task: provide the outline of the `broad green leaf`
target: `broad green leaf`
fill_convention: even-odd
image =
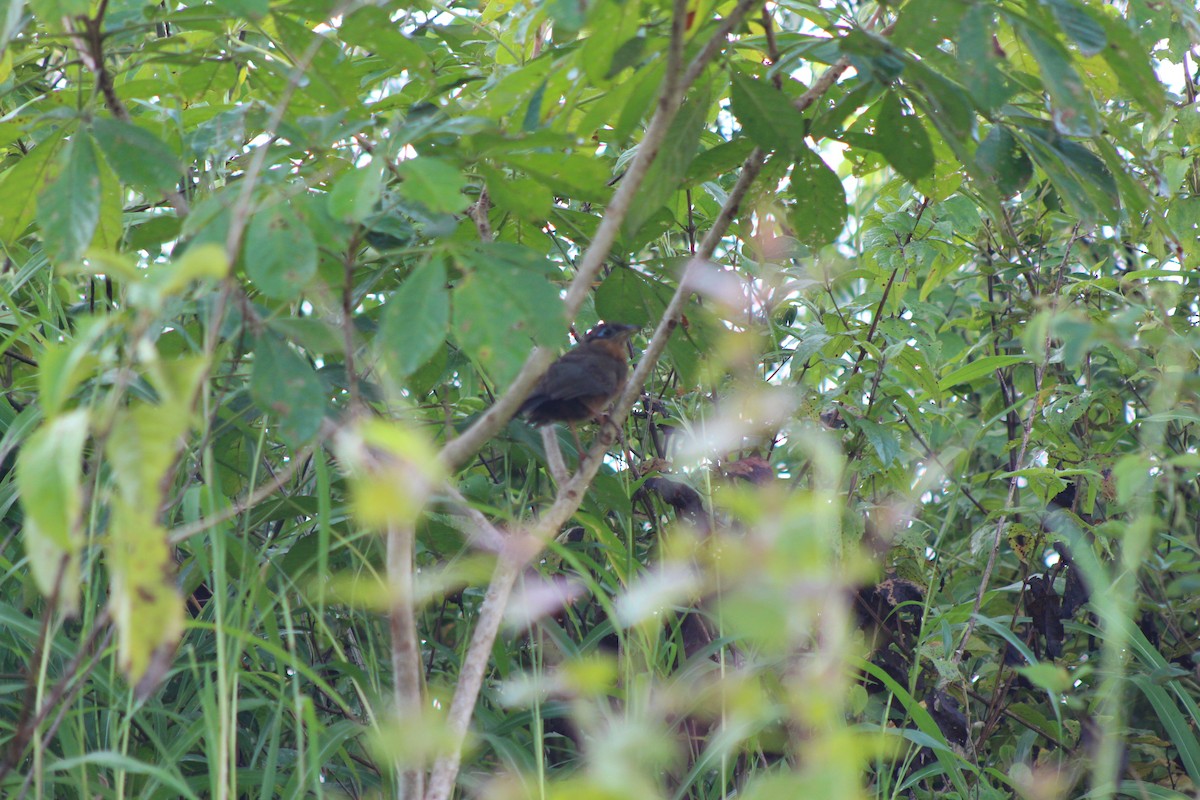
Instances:
[[[123,200],[123,189],[116,173],[102,159],[96,162],[100,179],[100,209],[96,228],[89,249],[97,249],[115,252],[119,249],[125,233]],[[163,221],[157,225],[172,225],[178,231],[179,221],[174,215],[160,214],[156,218]],[[131,241],[129,250],[143,249]]]
[[[328,209],[331,216],[339,220],[357,223],[363,222],[375,211],[380,199],[382,183],[382,175],[381,168],[373,162],[365,166],[359,167],[352,166],[336,180],[328,196]]]
[[[1164,88],[1153,68],[1146,48],[1139,43],[1128,22],[1120,17],[1101,13],[1098,20],[1104,30],[1108,44],[1103,51],[1103,57],[1120,81],[1121,88],[1138,101],[1144,111],[1156,117],[1161,116],[1166,104]]]
[[[962,69],[962,78],[967,89],[984,109],[997,109],[1011,97],[1016,88],[1003,69],[1004,62],[997,53],[993,38],[996,25],[994,9],[988,5],[978,4],[969,6],[961,20],[956,41],[958,61]]]
[[[404,69],[411,71],[428,69],[428,58],[419,45],[400,32],[398,25],[390,19],[387,9],[376,6],[368,6],[359,8],[343,20],[338,28],[339,38],[347,44],[365,49],[394,66],[397,71]]]
[[[317,248],[310,229],[302,223],[287,203],[278,203],[255,214],[247,227],[243,256],[246,273],[264,295],[277,299],[290,299],[300,295],[315,275],[317,268]]]
[[[732,109],[746,134],[765,150],[779,151],[791,155],[805,148],[806,122],[804,116],[791,105],[791,98],[765,80],[757,80],[739,71],[733,71],[731,75],[731,97]]]
[[[532,153],[506,153],[493,155],[494,159],[527,174],[555,192],[587,202],[606,203],[612,191],[606,186],[612,175],[606,161],[578,153]]]
[[[20,451],[16,466],[16,480],[22,506],[26,516],[22,533],[33,576],[38,589],[47,597],[57,595],[63,608],[70,612],[78,608],[80,555],[85,539],[81,524],[83,501],[82,468],[83,449],[89,432],[89,413],[81,409],[48,420],[26,440]]]
[[[15,243],[34,219],[36,210],[36,199],[55,174],[57,169],[56,154],[67,143],[62,139],[53,137],[26,154],[0,178],[0,243]]]
[[[1025,127],[1013,131],[1026,135],[1018,136],[1026,151],[1034,161],[1050,178],[1054,185],[1076,214],[1088,221],[1099,219],[1112,223],[1120,218],[1120,197],[1115,181],[1102,161],[1082,144],[1033,127]]]
[[[101,186],[93,142],[86,133],[78,132],[58,155],[59,166],[57,177],[40,193],[37,205],[37,215],[45,251],[55,263],[76,261],[92,241],[100,216]]]
[[[1095,105],[1081,78],[1073,66],[1068,52],[1057,42],[1047,37],[1031,25],[1015,24],[1016,28],[1036,59],[1041,70],[1044,85],[1050,97],[1052,120],[1057,131],[1066,136],[1095,136],[1099,131],[1099,122]]]
[[[235,16],[256,20],[264,18],[269,12],[269,0],[214,0],[214,5],[227,11]]]
[[[462,191],[467,184],[460,170],[447,161],[434,157],[424,156],[401,162],[397,167],[397,173],[404,179],[397,189],[402,196],[412,201],[420,203],[435,213],[458,213],[466,209],[469,201]]]
[[[528,249],[507,245],[490,245],[466,251],[462,254],[465,274],[455,287],[452,298],[455,337],[467,353],[491,374],[500,385],[505,385],[514,377],[535,343],[551,345],[559,341],[567,326],[558,289],[549,279],[549,262]]]
[[[1021,363],[1028,363],[1031,359],[1026,355],[997,355],[983,357],[951,372],[939,381],[939,389],[943,391],[958,385],[971,382],[992,374],[995,370]]]
[[[485,179],[489,198],[497,208],[513,213],[527,221],[536,222],[543,222],[549,214],[553,203],[553,196],[550,190],[540,181],[524,177],[510,176],[484,165],[478,165],[477,169]]]
[[[279,435],[289,444],[296,446],[312,439],[318,432],[325,413],[326,403],[325,389],[310,364],[273,333],[265,332],[256,339],[250,388],[252,398],[278,425]]]
[[[932,144],[918,116],[904,114],[899,99],[894,92],[889,92],[883,99],[875,120],[876,131],[872,140],[877,149],[900,175],[910,182],[917,182],[931,173],[934,166]]]
[[[659,319],[672,293],[669,286],[627,267],[618,267],[613,269],[596,290],[594,301],[597,315],[602,319],[640,326],[645,326]]]
[[[445,344],[449,323],[450,305],[445,266],[441,258],[435,257],[425,263],[415,266],[409,276],[389,299],[385,307],[383,321],[376,342],[384,361],[398,378],[405,378],[422,366]]]
[[[991,128],[975,153],[975,160],[980,170],[995,182],[997,189],[1002,197],[1010,197],[1022,189],[1032,177],[1033,167],[1029,157],[1020,147],[1010,131],[1002,125],[997,124]]]
[[[876,453],[883,467],[888,468],[902,452],[900,445],[895,435],[888,427],[865,418],[854,419],[853,424],[861,430]]]
[[[1076,0],[1043,0],[1049,7],[1060,28],[1085,56],[1092,56],[1101,53],[1105,48],[1107,41],[1104,28],[1094,19],[1086,8]]]
[[[77,327],[76,338],[46,344],[39,361],[37,380],[40,402],[47,417],[52,417],[62,410],[80,383],[91,375],[99,361],[93,352],[97,342],[110,329],[110,320],[102,318],[84,318]]]
[[[622,224],[622,233],[627,240],[632,240],[642,226],[671,199],[680,188],[688,167],[695,156],[699,145],[700,134],[707,121],[710,102],[709,91],[694,92],[680,109],[672,123],[666,137],[666,142],[651,165],[630,209]]]
[[[109,118],[96,118],[92,124],[94,135],[109,164],[123,181],[148,194],[158,194],[175,188],[182,175],[179,156],[169,149],[158,137],[137,125]]]
[[[825,163],[818,154],[806,148],[797,156],[791,172],[790,191],[793,201],[789,209],[789,221],[798,240],[812,247],[820,247],[836,240],[844,228],[849,212],[844,188],[840,179]]]

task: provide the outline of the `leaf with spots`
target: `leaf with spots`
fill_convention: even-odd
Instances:
[[[841,233],[845,225],[849,210],[846,200],[845,190],[839,177],[815,152],[805,149],[797,157],[792,168],[790,190],[794,201],[790,208],[789,220],[798,240],[810,246],[817,247],[833,242]]]

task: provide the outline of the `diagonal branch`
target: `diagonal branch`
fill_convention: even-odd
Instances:
[[[681,105],[683,95],[725,43],[730,31],[759,0],[742,0],[683,72],[682,49],[683,24],[679,18],[686,15],[686,1],[676,0],[668,67],[656,110],[628,170],[624,173],[592,239],[577,266],[577,271],[564,296],[564,316],[571,320],[577,315],[612,248],[620,229]],[[448,469],[453,470],[467,461],[510,420],[555,356],[551,348],[536,347],[507,390],[470,428],[444,446],[439,458]]]
[[[457,746],[435,763],[426,800],[445,800],[450,796],[461,760],[461,746],[482,686],[488,662],[515,580],[526,563],[554,536],[576,511],[588,486],[598,470],[622,423],[632,408],[662,353],[692,290],[685,274],[610,416],[611,424],[605,425],[575,475],[560,488],[554,503],[532,526],[529,539],[506,547],[496,566],[459,677],[447,721]],[[696,253],[693,263],[707,261],[711,259],[765,161],[767,153],[757,147],[744,162],[738,180]],[[849,64],[843,59],[829,69],[796,103],[799,108],[806,108],[831,88]]]

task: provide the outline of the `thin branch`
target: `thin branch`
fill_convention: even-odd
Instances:
[[[461,761],[461,747],[482,687],[484,676],[511,591],[521,570],[560,529],[577,509],[585,491],[598,470],[621,425],[635,403],[662,353],[692,291],[686,271],[633,373],[577,473],[560,489],[553,505],[531,526],[529,537],[510,538],[497,563],[459,675],[447,722],[454,744],[449,753],[436,760],[425,800],[447,800],[452,792]],[[744,160],[738,180],[691,263],[706,263],[715,252],[766,159],[766,152],[757,148]],[[449,444],[442,452],[442,462],[452,466],[471,454],[509,417],[539,375],[533,373],[517,398],[519,378],[495,407],[507,402],[509,407],[490,432],[483,419],[451,445],[461,442],[469,435],[479,440],[454,451]],[[849,64],[844,58],[828,70],[795,104],[802,109],[809,107],[821,94],[829,90]],[[623,180],[617,195],[645,176],[631,168]],[[579,281],[586,274],[583,265],[571,289],[579,287],[580,301],[590,285]],[[615,209],[622,219],[628,208],[627,203]],[[617,220],[603,252],[612,244]],[[601,238],[599,230],[585,261]],[[603,259],[596,256],[593,273],[598,270]],[[600,228],[610,221],[607,213]],[[535,360],[532,355],[522,372]]]
[[[394,598],[389,617],[391,640],[391,656],[393,675],[393,711],[398,719],[412,718],[420,712],[422,697],[422,663],[414,607],[414,555],[415,529],[411,524],[402,526],[389,524],[386,536],[386,572]],[[422,796],[424,787],[424,770],[419,765],[402,770],[398,796],[399,800],[415,800]]]
[[[579,261],[576,274],[564,296],[564,318],[573,320],[585,301],[618,236],[622,225],[680,107],[683,94],[725,42],[731,26],[722,26],[690,64],[683,80],[679,79],[678,70],[667,69],[657,107],[634,157],[606,209],[587,249]],[[538,346],[532,352],[507,390],[474,424],[442,449],[439,460],[451,471],[469,459],[510,420],[555,356],[554,350]],[[729,17],[735,22],[758,0],[744,0]],[[673,44],[667,58],[679,67],[682,63],[681,52],[671,56],[680,45]],[[675,0],[676,15],[686,13],[686,1]],[[682,25],[673,20],[673,33],[682,36]]]
[[[954,663],[961,662],[970,637],[974,631],[981,606],[989,586],[991,576],[996,562],[1001,540],[1009,518],[1008,509],[1012,508],[1020,479],[1015,473],[1010,480],[1005,506],[1005,512],[998,518],[992,544],[973,607],[953,659]],[[1043,346],[1043,362],[1034,368],[1035,392],[1030,410],[1024,421],[1021,445],[1015,461],[1017,468],[1024,462],[1032,432],[1033,422],[1040,410],[1043,378],[1048,366],[1050,346],[1050,325]],[[1059,270],[1059,284],[1074,244],[1078,237],[1078,222],[1067,244]],[[1053,302],[1057,307],[1057,294]]]

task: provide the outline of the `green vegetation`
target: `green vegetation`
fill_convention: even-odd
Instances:
[[[8,0],[0,17],[0,476],[0,796],[19,798],[820,798],[1188,798],[1200,788],[1200,433],[1200,113],[1196,91],[1200,14],[1189,0],[902,0],[898,2],[440,2]],[[633,325],[630,379],[601,422],[537,428],[513,416],[550,363],[602,319]]]

